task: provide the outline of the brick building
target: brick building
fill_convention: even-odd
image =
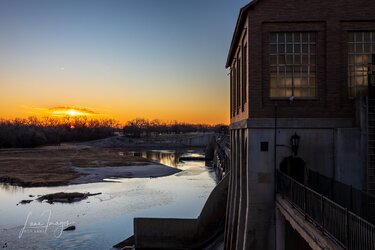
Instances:
[[[375,177],[372,141],[372,133],[371,104],[368,88],[371,81],[368,66],[375,58],[375,1],[355,0],[308,1],[296,0],[253,0],[240,11],[229,52],[226,67],[230,69],[231,161],[231,176],[227,209],[225,244],[227,249],[274,249],[275,245],[275,171],[286,158],[292,154],[290,148],[290,138],[296,133],[300,139],[297,156],[304,161],[306,168],[361,190],[375,192]]]

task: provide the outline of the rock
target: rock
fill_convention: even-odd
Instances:
[[[19,205],[20,204],[25,205],[23,204],[28,204],[34,200],[24,200],[20,201]]]
[[[71,226],[69,226],[62,231],[71,231],[76,229],[77,228],[73,225]]]
[[[75,192],[71,193],[59,192],[60,193],[56,193],[44,195],[40,197],[36,200],[41,201],[42,201],[46,200],[48,203],[53,204],[54,202],[67,203],[71,203],[83,200],[89,197],[90,196],[99,195],[102,193],[83,193]]]
[[[87,196],[91,196],[100,195],[103,193],[99,192],[97,193],[87,193]]]

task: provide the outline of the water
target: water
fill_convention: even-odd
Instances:
[[[191,154],[196,155],[197,152],[191,151],[183,152],[155,150],[140,152],[144,157],[184,170],[171,176],[155,178],[116,179],[116,182],[105,182],[55,187],[25,188],[10,186],[0,186],[0,248],[6,245],[8,249],[109,249],[115,244],[125,239],[133,234],[133,217],[197,218],[208,196],[216,184],[216,180],[214,170],[206,166],[203,161],[181,163],[178,158],[182,154]],[[97,196],[92,196],[85,200],[71,204],[51,204],[35,201],[25,205],[15,205],[22,200],[27,199],[34,199],[38,195],[59,192],[76,192],[103,193]],[[49,220],[49,227],[25,228],[22,234],[25,223],[29,225],[33,222],[46,224]],[[73,224],[77,227],[75,231],[60,231],[68,224]],[[32,198],[28,195],[36,196]]]

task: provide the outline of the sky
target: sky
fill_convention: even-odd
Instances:
[[[122,123],[138,117],[168,121],[176,121],[195,123],[229,123],[229,79],[225,63],[239,11],[249,0],[106,0],[101,1],[53,0],[0,0],[0,118],[11,119],[16,117],[45,116],[57,110],[66,109],[82,110],[93,116],[116,119]]]

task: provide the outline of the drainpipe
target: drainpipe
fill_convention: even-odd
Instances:
[[[275,103],[274,108],[274,182],[275,180],[274,187],[274,199],[276,199],[276,187],[277,183],[276,179],[277,175],[276,174],[277,166],[276,161],[277,151],[277,112],[278,106],[277,108],[277,103]]]
[[[276,162],[276,158],[277,140],[277,104],[275,101],[274,108],[274,202],[276,202],[277,181],[277,172],[276,174],[277,169]],[[275,239],[274,246],[275,250],[277,250],[277,221],[276,217],[277,215],[276,206],[274,210],[275,229],[274,235]]]

